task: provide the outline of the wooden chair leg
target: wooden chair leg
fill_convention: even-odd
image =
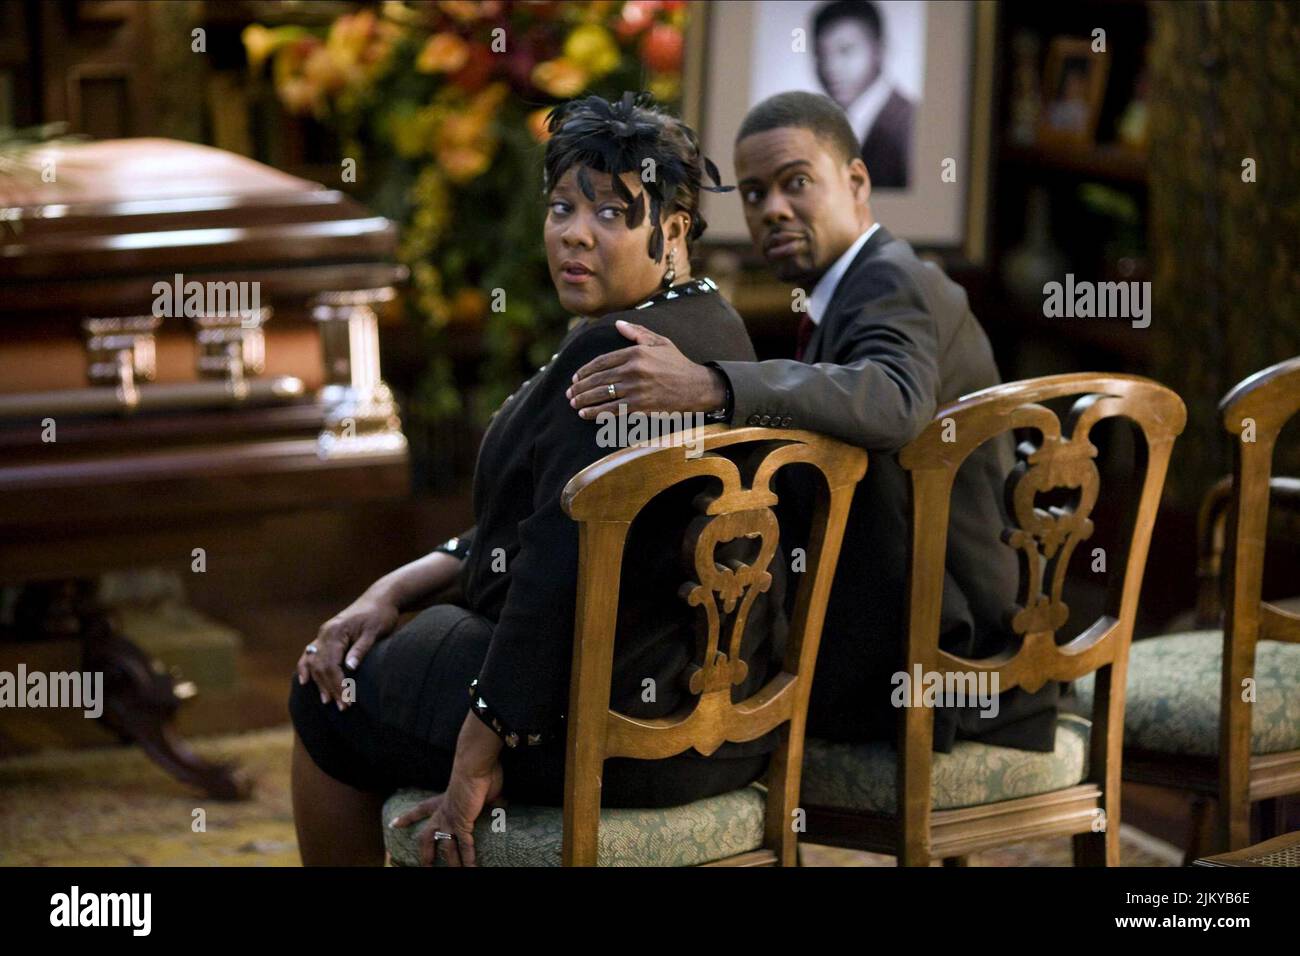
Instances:
[[[931,865],[932,859],[927,849],[915,846],[909,847],[905,845],[900,850],[896,857],[896,864],[901,867],[927,867]]]
[[[1282,801],[1278,798],[1269,798],[1259,802],[1259,842],[1270,839],[1282,834]]]
[[[1183,865],[1188,867],[1204,855],[1204,848],[1207,842],[1206,837],[1206,830],[1211,819],[1210,806],[1213,801],[1207,796],[1198,794],[1193,797],[1191,808],[1191,817]]]
[[[1237,799],[1231,798],[1219,801],[1219,810],[1216,831],[1216,837],[1212,851],[1216,853],[1242,849],[1250,844],[1251,802],[1247,799]]]

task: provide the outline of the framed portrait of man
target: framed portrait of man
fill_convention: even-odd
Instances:
[[[876,218],[918,247],[957,254],[975,263],[984,257],[993,71],[994,6],[986,0],[941,3],[924,0],[756,0],[752,2],[701,4],[688,38],[684,113],[701,132],[704,148],[726,175],[734,173],[732,141],[747,110],[768,96],[791,89],[823,93],[841,106],[855,131],[872,184],[872,208]],[[702,210],[711,225],[705,240],[723,244],[746,243],[748,236],[739,202],[732,193],[708,196]]]

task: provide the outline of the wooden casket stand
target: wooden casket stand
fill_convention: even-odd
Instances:
[[[404,496],[409,490],[407,448],[392,395],[380,376],[378,328],[397,317],[396,289],[406,272],[394,262],[395,228],[343,194],[218,150],[166,140],[140,139],[54,146],[29,155],[30,174],[0,175],[0,583],[20,589],[4,628],[5,646],[76,640],[83,670],[104,672],[104,727],[139,745],[170,774],[216,798],[244,798],[250,785],[233,767],[205,762],[188,747],[171,726],[180,702],[171,678],[115,629],[112,615],[96,601],[95,575],[124,567],[159,566],[188,571],[212,529],[262,547],[261,524],[274,514]],[[285,662],[286,694],[293,662]]]

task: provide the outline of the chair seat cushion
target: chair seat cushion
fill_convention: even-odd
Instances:
[[[968,741],[956,741],[950,753],[932,754],[932,809],[952,809],[1025,797],[1073,786],[1083,781],[1087,773],[1090,721],[1076,715],[1064,714],[1058,718],[1055,750],[1051,753],[1026,751]],[[804,805],[855,809],[887,815],[896,814],[896,789],[897,751],[889,742],[853,743],[831,742],[810,738],[806,740],[800,803]]]
[[[676,807],[657,809],[602,809],[598,842],[598,864],[602,866],[692,866],[710,862],[760,848],[763,843],[766,795],[760,784]],[[481,816],[474,829],[478,866],[561,866],[562,808],[509,805],[494,832],[491,810]],[[399,790],[384,803],[383,814],[385,843],[394,865],[419,866],[418,834],[428,822],[401,829],[389,827],[386,823],[434,794],[425,790]]]
[[[1217,755],[1219,747],[1219,703],[1223,645],[1222,630],[1204,630],[1159,636],[1134,642],[1130,654],[1125,707],[1125,745],[1155,752],[1207,756]],[[1300,749],[1300,645],[1261,640],[1256,646],[1255,701],[1252,707],[1251,753],[1261,754]],[[1093,674],[1074,683],[1080,707],[1089,713],[1093,705]]]

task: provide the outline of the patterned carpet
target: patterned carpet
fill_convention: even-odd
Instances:
[[[134,748],[105,748],[47,752],[0,761],[0,865],[83,866],[296,866],[298,861],[289,790],[290,729],[286,727],[190,742],[209,759],[236,760],[256,783],[253,799],[233,804],[203,799],[170,779]],[[982,854],[972,863],[983,866],[1070,866],[1070,841],[1064,838],[1029,842]],[[817,866],[893,866],[893,857],[804,844],[803,864]],[[1121,828],[1122,855],[1125,866],[1165,866],[1171,862],[1134,833]]]

